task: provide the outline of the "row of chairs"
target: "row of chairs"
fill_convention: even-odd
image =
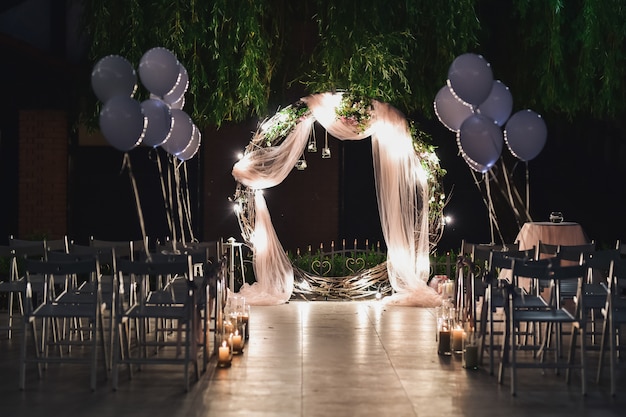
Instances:
[[[72,244],[66,239],[59,241],[22,241],[10,239],[9,245],[1,249],[10,261],[10,274],[0,285],[0,290],[6,293],[8,300],[7,334],[10,338],[17,325],[23,330],[19,372],[19,388],[25,389],[27,363],[36,363],[41,378],[48,363],[59,362],[90,363],[91,389],[96,389],[98,352],[101,348],[106,377],[112,376],[112,387],[117,390],[120,370],[125,364],[130,378],[134,368],[140,368],[146,364],[181,364],[184,372],[185,390],[189,390],[190,364],[197,379],[199,372],[198,359],[202,358],[204,371],[217,343],[209,337],[212,332],[215,338],[215,318],[225,299],[226,262],[218,242],[160,246],[156,253],[148,253],[144,241],[114,242],[91,239],[89,246]],[[32,348],[28,343],[30,335]]]
[[[626,322],[626,259],[626,245],[617,243],[615,250],[596,250],[594,243],[582,245],[551,245],[539,242],[537,247],[521,251],[516,244],[503,246],[483,244],[471,244],[464,242],[463,255],[467,257],[464,275],[465,283],[464,294],[471,290],[470,296],[465,298],[470,310],[481,311],[476,321],[481,342],[480,359],[487,353],[489,360],[489,371],[493,375],[496,356],[500,356],[498,379],[502,382],[505,368],[511,368],[511,393],[516,394],[517,368],[567,369],[567,382],[572,369],[579,369],[581,376],[582,392],[586,393],[587,349],[594,349],[600,352],[596,381],[601,382],[605,353],[610,353],[611,393],[615,394],[620,335],[620,329]],[[561,362],[563,326],[569,326],[571,333],[569,344],[570,350],[567,360]],[[518,353],[523,350],[532,350],[532,360],[520,363]],[[574,363],[575,346],[581,349],[580,363]],[[555,361],[547,364],[546,359],[548,352],[553,353]]]

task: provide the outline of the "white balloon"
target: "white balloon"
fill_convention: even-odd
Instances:
[[[156,99],[148,99],[141,103],[142,108],[147,119],[147,125],[143,141],[144,145],[155,147],[159,146],[168,140],[172,127],[173,118],[169,106],[163,101]]]
[[[141,143],[146,126],[146,120],[140,103],[136,100],[127,96],[115,96],[108,100],[102,108],[99,117],[99,124],[102,133],[109,143],[118,150],[126,152],[132,149]]]
[[[178,60],[172,52],[162,47],[157,47],[149,50],[141,57],[139,65],[139,76],[143,84],[149,91],[157,96],[162,97],[171,92],[178,80],[180,70]]]
[[[136,90],[137,86],[137,78],[136,73],[130,62],[123,57],[116,55],[109,55],[99,60],[94,66],[91,75],[91,86],[97,98],[104,103],[114,96],[120,95],[132,97]]]

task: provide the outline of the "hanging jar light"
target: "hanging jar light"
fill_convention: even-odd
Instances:
[[[331,151],[328,145],[328,133],[326,130],[325,135],[325,144],[323,149],[322,150],[322,154],[321,154],[323,159],[327,159],[331,158]]]
[[[295,167],[298,170],[302,171],[306,169],[307,167],[307,163],[303,152],[299,160],[296,162]]]
[[[312,153],[317,152],[317,146],[315,132],[315,127],[313,126],[311,130],[311,134],[309,136],[309,140],[307,146],[307,150]]]

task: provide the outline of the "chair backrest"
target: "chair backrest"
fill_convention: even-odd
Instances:
[[[573,294],[577,294],[577,309],[582,308],[584,302],[581,291],[582,284],[585,280],[587,273],[587,267],[581,264],[575,265],[562,266],[555,264],[550,264],[551,278],[553,280],[555,293],[554,301],[557,308],[561,308],[562,291],[569,291]]]
[[[115,248],[115,256],[118,258],[127,258],[131,260],[138,259],[146,254],[146,242],[141,240],[118,241],[95,239],[92,235],[89,242],[89,246],[100,248]]]
[[[574,262],[578,263],[582,263],[587,255],[592,253],[596,250],[594,241],[590,243],[577,245],[559,245],[557,251],[556,257],[561,260]]]
[[[60,254],[56,254],[54,260],[25,259],[24,264],[25,278],[28,285],[31,276],[36,275],[43,275],[46,280],[43,297],[44,302],[49,300],[48,291],[52,291],[51,285],[54,277],[62,277],[65,281],[69,277],[73,277],[84,276],[94,280],[98,280],[100,275],[100,267],[97,257],[90,257],[78,260],[71,255],[65,254],[65,259],[59,259],[64,255]],[[27,291],[27,297],[29,297],[28,290]]]
[[[584,255],[583,262],[586,266],[588,271],[587,274],[587,282],[607,282],[611,263],[614,260],[618,260],[620,257],[618,250],[614,249],[606,249],[604,250],[598,250]]]
[[[9,239],[9,247],[14,255],[11,259],[10,269],[11,279],[16,280],[23,276],[23,272],[22,261],[27,258],[43,260],[46,258],[47,254],[45,242],[44,240],[33,241],[27,240],[15,239],[11,236]]]
[[[626,259],[619,258],[612,261],[610,266],[609,273],[609,279],[608,283],[613,297],[623,297],[626,293]]]
[[[124,259],[117,259],[116,264],[116,273],[118,276],[123,275],[132,275],[140,277],[171,275],[184,275],[188,280],[193,280],[192,257],[184,254],[174,255],[152,254],[150,259],[133,261]]]

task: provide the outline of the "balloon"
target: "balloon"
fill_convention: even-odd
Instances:
[[[136,73],[129,61],[122,57],[117,55],[109,55],[99,60],[94,66],[91,75],[91,86],[97,98],[104,103],[116,95],[121,95],[130,97],[135,93],[137,86],[137,78]]]
[[[461,155],[470,168],[477,172],[484,173],[490,170],[492,168],[477,163],[469,158],[463,151],[459,145],[459,148]]]
[[[166,103],[171,104],[177,102],[184,97],[184,95],[187,90],[189,83],[188,73],[185,67],[181,64],[179,64],[179,73],[178,78],[176,84],[172,90],[163,97],[163,99]]]
[[[179,100],[170,104],[170,108],[175,109],[183,109],[185,103],[185,99],[184,94]]]
[[[519,111],[511,116],[506,124],[504,132],[504,137],[508,148],[513,155],[523,161],[528,161],[536,157],[541,151],[546,143],[547,135],[547,128],[543,118],[532,110],[527,109]]]
[[[465,160],[470,159],[474,164],[470,165],[474,170],[477,167],[482,167],[481,169],[489,170],[496,162],[501,154],[503,146],[503,135],[501,130],[490,117],[478,114],[475,114],[466,119],[463,123],[457,135],[457,143]]]
[[[99,117],[99,121],[101,132],[110,144],[117,149],[125,152],[132,149],[141,143],[146,125],[146,120],[140,103],[136,100],[127,96],[114,96],[106,102],[101,110]]]
[[[490,93],[486,100],[477,108],[477,112],[493,119],[498,126],[503,126],[511,114],[513,103],[512,97],[510,91],[507,86],[497,79],[494,82]]]
[[[435,98],[434,105],[435,112],[440,122],[451,131],[456,132],[459,130],[461,125],[466,118],[473,114],[472,107],[466,104],[455,97],[450,90],[450,88],[446,85],[439,90]]]
[[[171,109],[173,120],[172,128],[169,139],[161,145],[162,148],[172,155],[176,156],[182,152],[189,144],[192,138],[194,125],[191,119],[184,111],[177,109]]]
[[[180,153],[176,156],[179,160],[184,161],[191,159],[197,153],[200,146],[201,140],[201,134],[199,129],[194,125],[193,128],[193,132],[191,140],[186,148]]]
[[[147,125],[143,141],[142,143],[148,146],[156,147],[168,140],[172,127],[172,115],[169,106],[161,100],[155,99],[149,99],[142,102],[141,106],[147,119]]]
[[[139,77],[146,88],[152,93],[160,97],[162,97],[169,93],[175,87],[178,80],[180,70],[178,61],[174,54],[165,48],[157,47],[149,50],[141,57],[139,65]]]
[[[493,83],[493,74],[490,65],[482,56],[470,53],[466,53],[457,57],[449,67],[447,84],[455,95],[463,101],[472,105],[478,106],[489,96]]]

